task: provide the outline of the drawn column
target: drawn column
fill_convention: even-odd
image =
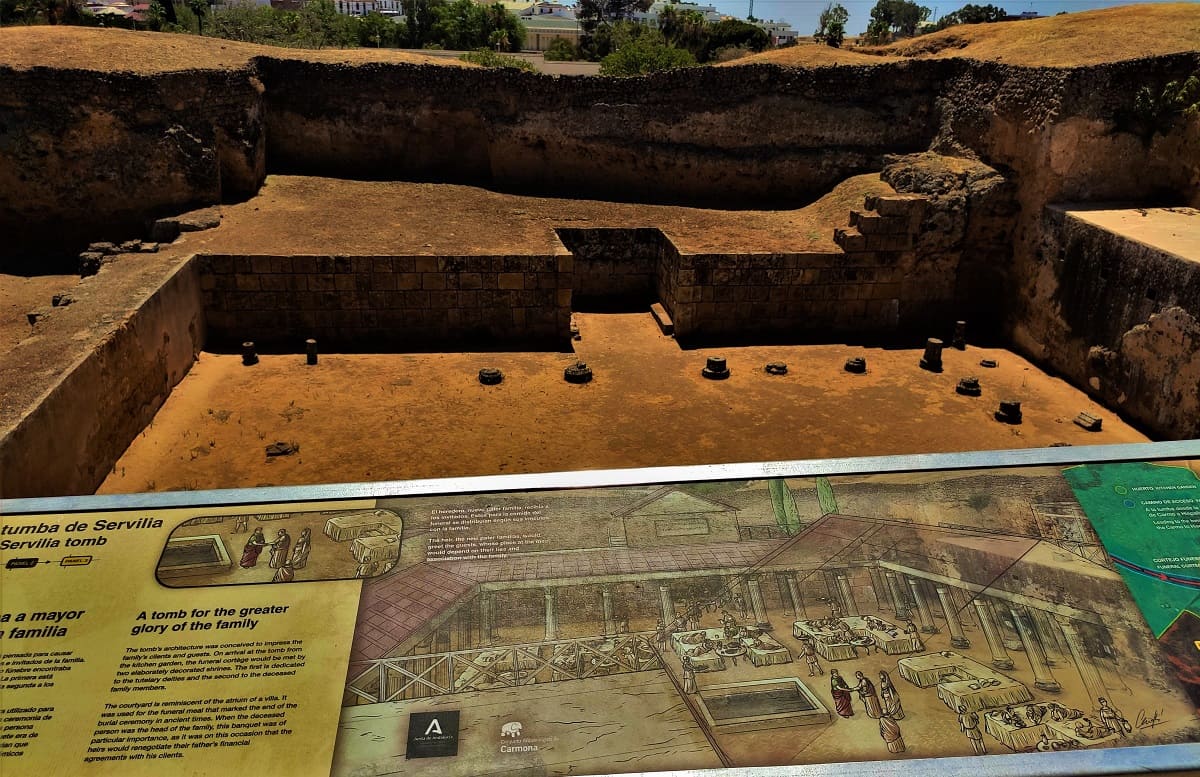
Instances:
[[[798,619],[802,617],[802,612],[804,609],[803,602],[796,576],[797,573],[792,572],[784,575],[790,595],[794,604],[795,614]]]
[[[551,587],[544,588],[545,604],[545,641],[553,641],[558,639],[558,624],[556,610],[556,589]]]
[[[1072,657],[1086,689],[1093,703],[1093,709],[1098,699],[1106,695],[1107,689],[1075,626],[1069,617],[1059,615],[1057,619]]]
[[[917,610],[920,622],[920,630],[924,633],[934,634],[940,632],[934,623],[932,616],[919,585],[919,581],[912,577],[906,577],[907,582],[912,594]]]
[[[769,622],[758,576],[750,576],[747,580],[747,585],[750,592],[751,603],[756,624],[760,627],[768,630],[772,628]]]
[[[1053,677],[1040,652],[1028,625],[1016,607],[1010,605],[1009,610],[1012,615],[1017,631],[1034,674],[1036,687],[1047,692],[1061,692],[1061,687]]]
[[[881,571],[877,566],[873,565],[868,567],[868,573],[870,580],[872,589],[878,606],[881,610],[887,607],[890,597],[888,596]]]
[[[603,614],[603,632],[606,637],[615,635],[617,632],[614,617],[611,587],[607,585],[601,587]]]
[[[662,614],[662,620],[667,629],[671,629],[673,623],[676,619],[675,607],[670,589],[668,584],[664,582],[659,584],[659,589]]]
[[[787,576],[787,590],[792,592],[792,601],[796,603],[796,618],[803,618],[808,621],[809,615],[809,609],[804,606],[804,595],[800,593],[799,572],[793,572]]]
[[[896,573],[889,571],[885,571],[884,575],[892,601],[896,619],[903,620],[907,618],[908,614],[897,578]]]
[[[848,616],[856,616],[860,615],[846,574],[840,573],[835,575],[837,586],[843,602],[844,613]]]
[[[1007,652],[997,626],[982,596],[978,596],[973,601],[977,616],[989,647],[992,656],[991,663],[995,668],[1004,670],[1013,669],[1015,665]]]
[[[970,642],[965,636],[954,604],[951,598],[949,590],[942,586],[936,586],[936,591],[944,613],[951,636],[950,642],[952,647],[963,649],[970,647]]]
[[[481,591],[479,597],[479,613],[481,640],[484,644],[490,644],[494,641],[493,628],[492,594],[487,591]]]

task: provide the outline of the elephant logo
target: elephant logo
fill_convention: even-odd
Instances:
[[[521,736],[523,725],[519,722],[509,722],[502,725],[501,730],[501,737],[511,737],[516,738]]]

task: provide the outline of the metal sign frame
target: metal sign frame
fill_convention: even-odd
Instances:
[[[606,470],[264,488],[15,499],[0,500],[0,514],[63,514],[87,511],[114,511],[250,505],[499,492],[506,492],[790,477],[804,477],[1067,465],[1114,462],[1200,459],[1200,439],[1153,443],[831,459]],[[1093,750],[900,760],[656,772],[655,777],[915,777],[922,775],[971,775],[975,777],[1030,777],[1034,775],[1110,775],[1159,772],[1200,773],[1200,742],[1164,745],[1108,748]]]

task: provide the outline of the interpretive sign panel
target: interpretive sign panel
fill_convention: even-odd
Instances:
[[[149,506],[124,507],[98,497],[67,505],[32,500],[5,505],[0,542],[4,774],[107,775],[229,774],[414,775],[591,774],[978,756],[1004,774],[1002,755],[1028,751],[1052,764],[1106,748],[1157,744],[1181,765],[1197,766],[1200,725],[1196,693],[1200,664],[1200,448],[1194,460],[1134,461],[1093,453],[1074,461],[990,454],[990,467],[953,468],[953,457],[930,457],[938,465],[917,470],[898,460],[691,469],[672,482],[650,482],[632,470],[625,482],[537,489],[532,478],[492,479],[488,489],[447,485],[346,487],[339,498],[305,496],[305,489],[165,495]]]

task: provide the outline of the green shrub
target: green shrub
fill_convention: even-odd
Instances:
[[[695,65],[697,60],[689,51],[669,45],[662,39],[661,35],[644,34],[629,41],[605,57],[601,60],[600,74],[611,76],[635,76]]]
[[[574,44],[568,40],[561,38],[556,38],[548,47],[543,54],[546,61],[573,61],[578,58],[578,53]]]
[[[466,53],[460,56],[460,60],[490,68],[515,68],[528,71],[535,71],[534,66],[528,61],[518,57],[500,54],[491,49],[481,48],[474,51]]]
[[[1190,117],[1200,113],[1200,75],[1194,75],[1182,81],[1171,81],[1159,92],[1149,86],[1142,86],[1135,95],[1134,114],[1146,133],[1163,132],[1169,131],[1178,116]]]

